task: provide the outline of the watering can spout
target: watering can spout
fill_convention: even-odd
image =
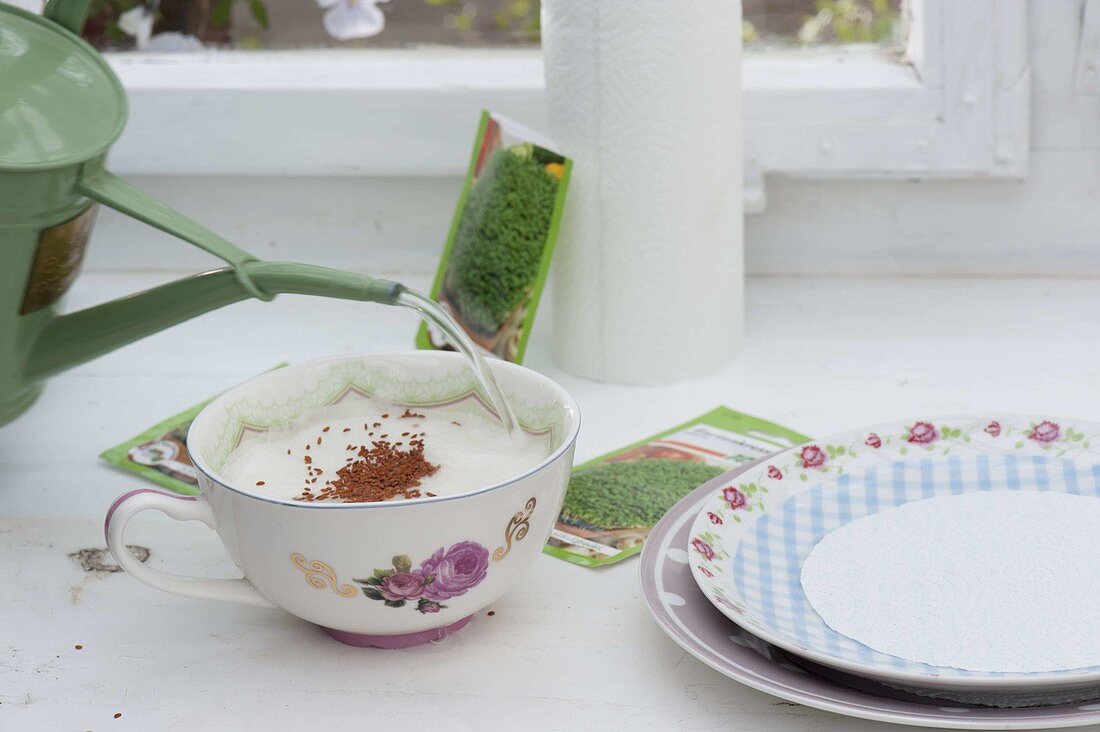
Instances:
[[[230,267],[222,267],[150,289],[140,293],[55,318],[43,330],[31,350],[24,374],[26,378],[37,381],[199,315],[220,307],[248,299],[253,294],[241,285],[239,274]],[[287,262],[249,262],[242,265],[257,288],[269,297],[279,294],[315,295],[394,305],[405,287],[397,283],[320,266]]]
[[[23,375],[27,381],[37,381],[145,336],[214,309],[252,297],[266,301],[281,293],[305,294],[393,304],[403,288],[396,283],[317,266],[293,263],[263,262],[218,235],[139,190],[95,164],[84,165],[75,189],[84,196],[188,241],[229,263],[228,267],[192,276],[130,296],[71,314],[53,316],[37,336],[28,355]]]
[[[231,266],[185,278],[127,297],[73,313],[54,317],[42,331],[31,349],[24,374],[27,379],[40,380],[149,335],[214,309],[246,299],[253,295],[242,285],[240,275]],[[251,261],[242,265],[249,279],[267,298],[282,293],[315,295],[353,300],[395,304],[404,287],[394,282],[307,264]]]
[[[192,276],[133,295],[71,314],[54,316],[37,336],[29,352],[23,377],[34,382],[195,316],[250,297],[266,301],[283,292],[395,304],[403,288],[396,283],[317,266],[293,263],[263,262],[208,229],[153,198],[95,164],[84,165],[75,189],[84,196],[188,241],[229,263],[228,267]]]

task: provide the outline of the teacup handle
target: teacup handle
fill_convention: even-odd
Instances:
[[[135,558],[126,547],[124,536],[125,529],[131,518],[142,511],[155,509],[176,520],[197,520],[216,530],[216,522],[209,504],[200,496],[185,496],[149,489],[137,489],[120,496],[108,510],[105,521],[105,532],[107,544],[118,565],[134,578],[156,589],[175,594],[202,599],[212,599],[263,607],[276,607],[245,579],[208,579],[171,574],[151,568]]]

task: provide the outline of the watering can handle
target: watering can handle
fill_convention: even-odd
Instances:
[[[90,163],[85,166],[81,177],[76,186],[78,191],[92,199],[197,246],[228,263],[233,269],[238,283],[251,296],[264,301],[273,300],[274,294],[264,292],[255,283],[244,265],[258,259],[200,224],[174,210],[99,166]]]
[[[91,0],[49,0],[43,12],[45,17],[62,26],[75,34],[80,35],[85,22]]]

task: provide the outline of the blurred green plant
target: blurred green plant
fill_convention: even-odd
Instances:
[[[219,0],[212,8],[209,18],[210,24],[216,28],[223,28],[227,26],[231,17],[233,7],[239,0]],[[248,4],[250,13],[255,21],[264,29],[269,29],[268,10],[263,0],[245,0]]]
[[[899,12],[891,5],[890,0],[818,0],[816,4],[817,13],[805,19],[798,33],[799,42],[805,44],[837,43],[841,44],[860,43],[880,43],[892,37]]]
[[[84,36],[92,39],[97,36],[112,45],[126,45],[130,39],[121,29],[118,24],[118,20],[121,14],[133,8],[139,4],[136,0],[92,0],[89,9],[88,19]]]
[[[231,39],[229,29],[233,6],[240,0],[91,0],[88,17],[82,36],[98,48],[127,48],[133,46],[134,40],[124,32],[119,24],[120,18],[124,13],[141,5],[148,5],[154,11],[156,22],[155,31],[177,31],[193,35],[204,42],[216,45],[229,43]],[[262,28],[267,29],[269,25],[268,10],[264,0],[244,0],[248,5],[251,15]],[[246,38],[241,45],[249,45]]]
[[[540,36],[540,16],[538,0],[499,0],[497,8],[493,15],[493,23],[498,31],[512,31],[527,40],[537,41]],[[460,31],[469,31],[473,28],[478,9],[474,3],[467,0],[424,0],[428,5],[454,8],[455,12],[447,15],[444,22],[451,28]]]
[[[504,0],[501,7],[495,15],[495,22],[498,29],[509,30],[516,26],[521,32],[529,37],[538,38],[541,31],[539,5],[531,0]]]
[[[760,40],[759,34],[755,26],[751,21],[743,20],[742,23],[742,42],[746,44],[756,42]]]

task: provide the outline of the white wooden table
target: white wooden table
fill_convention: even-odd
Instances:
[[[66,554],[103,545],[102,516],[113,497],[142,483],[99,462],[95,455],[167,416],[278,362],[341,352],[409,348],[416,320],[409,314],[374,306],[283,296],[272,304],[243,303],[173,329],[56,378],[35,407],[0,433],[0,730],[433,729],[624,729],[867,730],[887,727],[791,705],[727,680],[680,651],[650,620],[639,599],[636,560],[595,572],[542,556],[515,589],[451,640],[401,652],[341,646],[311,626],[280,612],[204,602],[161,594],[120,574],[86,573]],[[558,372],[547,349],[548,306],[536,330],[527,364],[560,380],[580,402],[584,420],[577,456],[580,461],[723,404],[817,435],[896,417],[996,410],[1100,419],[1100,286],[1089,280],[854,279],[770,278],[750,281],[747,348],[737,360],[710,378],[655,390],[588,383]],[[151,565],[190,573],[229,576],[233,571],[214,534],[200,526],[144,518],[131,527],[132,541],[152,548]],[[79,281],[70,304],[74,308],[153,284],[177,273],[92,272]],[[403,276],[410,286],[426,286],[426,276]]]

